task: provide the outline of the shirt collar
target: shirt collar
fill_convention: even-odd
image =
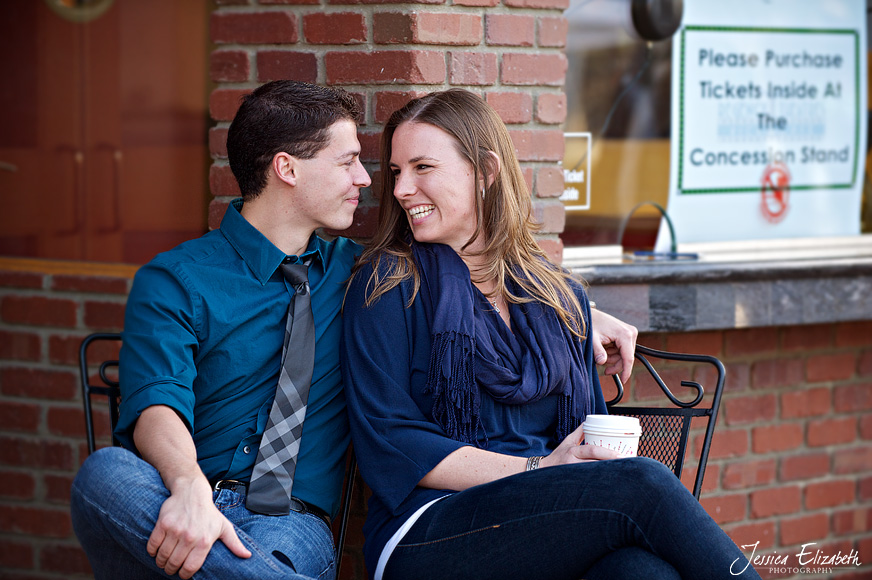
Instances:
[[[323,266],[326,262],[325,255],[327,243],[314,234],[310,238],[307,248],[301,256],[287,256],[243,217],[240,212],[243,205],[243,198],[236,198],[229,205],[220,225],[220,230],[225,237],[248,266],[261,284],[265,284],[270,278],[286,257],[291,258],[291,262],[303,262],[312,257],[312,262],[318,262]]]

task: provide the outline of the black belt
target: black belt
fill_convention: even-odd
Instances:
[[[292,511],[304,514],[310,513],[324,521],[329,529],[331,526],[331,519],[327,512],[320,508],[297,498],[291,496],[290,508]],[[224,489],[243,494],[247,492],[248,483],[237,480],[229,479],[210,482],[214,491]]]

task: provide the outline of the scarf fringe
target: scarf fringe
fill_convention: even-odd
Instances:
[[[581,424],[581,419],[573,415],[573,399],[571,395],[562,395],[558,405],[558,422],[556,432],[556,441],[561,442]],[[583,412],[586,417],[586,410]]]
[[[481,430],[480,403],[480,393],[475,381],[474,363],[475,359],[475,340],[472,336],[455,331],[447,331],[435,334],[432,338],[431,356],[425,393],[432,393],[434,402],[432,412],[434,419],[450,438],[480,447],[486,447],[487,442],[486,436],[483,446],[478,443],[478,435]]]

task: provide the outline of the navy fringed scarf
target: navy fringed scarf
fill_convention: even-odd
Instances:
[[[554,310],[537,301],[510,306],[514,336],[471,282],[469,270],[454,250],[445,245],[412,243],[413,254],[427,292],[420,293],[431,327],[432,341],[427,390],[434,398],[433,417],[450,438],[486,448],[487,436],[481,430],[480,406],[482,389],[502,404],[520,405],[538,401],[552,393],[561,396],[556,437],[559,442],[575,429],[591,410],[591,384],[584,361],[581,341],[567,329]],[[521,288],[511,287],[512,294],[523,296]]]

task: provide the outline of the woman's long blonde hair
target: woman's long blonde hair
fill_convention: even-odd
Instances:
[[[485,266],[476,272],[482,281],[493,280],[496,284],[496,292],[508,302],[519,303],[537,300],[554,308],[563,322],[577,336],[584,337],[585,325],[578,301],[569,286],[570,275],[548,259],[533,237],[539,226],[532,220],[532,202],[507,129],[495,111],[479,96],[463,89],[450,89],[414,99],[392,114],[383,131],[381,142],[381,188],[379,222],[375,236],[357,264],[352,275],[356,275],[363,264],[373,263],[373,272],[367,284],[366,304],[370,305],[382,295],[410,277],[415,282],[410,305],[420,288],[420,275],[413,260],[410,244],[413,238],[406,214],[393,195],[395,179],[390,166],[393,134],[403,122],[429,123],[453,136],[458,152],[474,167],[475,183],[488,182],[489,175],[495,177],[482,196],[474,195],[478,220],[476,229],[466,246],[483,235],[484,248],[475,254]],[[514,296],[507,288],[505,280],[510,279],[523,289],[527,297]],[[501,164],[497,167],[491,152],[498,156]],[[387,260],[384,273],[382,260]]]

